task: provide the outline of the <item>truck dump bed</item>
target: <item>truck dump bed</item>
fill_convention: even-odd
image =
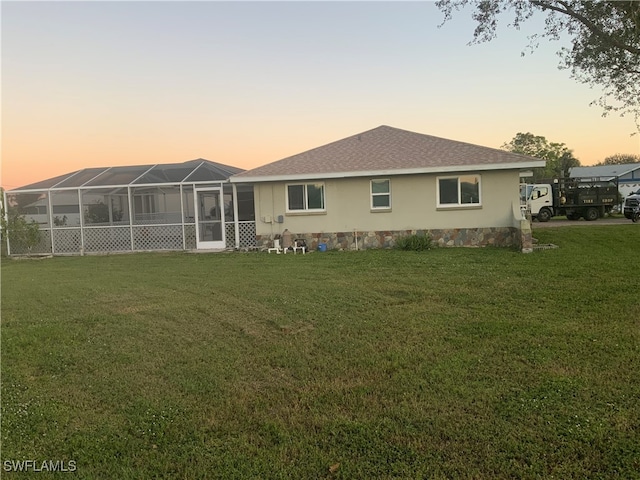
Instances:
[[[566,207],[612,206],[616,204],[618,200],[618,187],[614,182],[588,181],[584,179],[575,178],[562,180],[554,184],[554,194],[558,195],[559,204]]]

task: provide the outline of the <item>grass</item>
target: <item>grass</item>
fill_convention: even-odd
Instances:
[[[640,303],[638,299],[638,251],[640,228],[631,224],[616,226],[581,226],[533,230],[540,243],[554,243],[561,248],[525,255],[506,249],[435,249],[427,252],[373,251],[299,255],[171,253],[8,261],[2,263],[2,460],[75,460],[75,477],[88,479],[209,478],[321,479],[328,478],[640,478]],[[39,473],[37,478],[55,478],[55,474]]]

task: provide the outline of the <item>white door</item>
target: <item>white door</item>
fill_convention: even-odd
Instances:
[[[222,204],[222,195],[221,189],[209,189],[205,190],[196,190],[195,200],[197,213],[196,232],[198,249],[220,249],[225,248],[224,207]]]

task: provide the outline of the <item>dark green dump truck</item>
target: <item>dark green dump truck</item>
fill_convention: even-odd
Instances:
[[[527,208],[531,211],[531,216],[542,222],[546,222],[554,216],[564,215],[570,220],[577,220],[581,218],[592,221],[602,217],[611,212],[612,208],[618,203],[618,185],[614,182],[605,182],[582,178],[571,178],[567,179],[555,179],[549,183],[526,185],[527,199]]]

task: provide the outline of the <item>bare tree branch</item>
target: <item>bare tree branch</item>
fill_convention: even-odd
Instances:
[[[556,0],[556,2],[564,7],[564,9],[556,6],[551,2],[539,0],[531,0],[531,3],[540,7],[544,10],[552,10],[572,17],[577,20],[590,30],[590,31],[610,45],[629,52],[635,55],[640,55],[640,48],[634,47],[622,42],[617,38],[606,33],[601,29],[592,21],[574,10],[563,0]]]

